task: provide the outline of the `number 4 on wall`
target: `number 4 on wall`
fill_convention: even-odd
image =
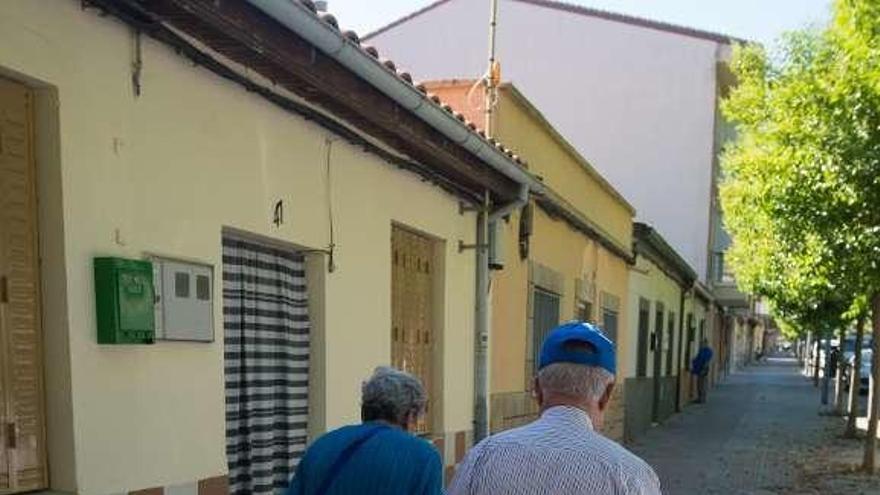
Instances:
[[[273,208],[273,223],[276,227],[280,227],[284,223],[283,214],[283,200],[278,200],[275,204]]]

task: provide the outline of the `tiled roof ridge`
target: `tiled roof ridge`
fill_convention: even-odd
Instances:
[[[495,139],[487,136],[484,130],[475,123],[470,121],[461,113],[454,110],[450,105],[443,102],[437,95],[429,93],[425,85],[420,83],[415,83],[411,74],[402,70],[391,60],[380,57],[379,51],[375,46],[362,44],[362,38],[353,30],[342,30],[335,16],[329,13],[319,12],[313,0],[297,0],[314,15],[339,32],[349,41],[366,54],[380,62],[383,67],[402,81],[413,87],[423,94],[426,102],[437,106],[454,117],[461,122],[472,132],[504,154],[511,160],[524,167],[527,163],[511,150]]]
[[[729,44],[735,42],[748,44],[748,40],[721,33],[704,30],[628,14],[623,14],[596,8],[577,5],[557,0],[509,0],[582,15],[590,16],[656,30]],[[391,22],[363,36],[365,40],[372,38],[447,3],[452,0],[438,0],[424,7]]]

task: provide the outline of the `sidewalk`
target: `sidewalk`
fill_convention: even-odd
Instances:
[[[652,465],[659,474],[665,495],[716,494],[783,494],[834,493],[825,485],[818,491],[810,486],[818,480],[804,478],[810,467],[818,462],[825,464],[828,447],[835,435],[842,431],[841,419],[819,416],[819,392],[798,372],[795,360],[771,359],[766,363],[754,366],[730,377],[710,393],[708,404],[691,406],[662,425],[651,430],[633,446],[632,450]],[[855,480],[846,479],[832,487],[836,493],[880,493],[880,486],[863,477]]]

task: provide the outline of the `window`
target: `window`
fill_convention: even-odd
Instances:
[[[668,321],[668,336],[667,341],[668,349],[666,365],[666,375],[670,377],[673,373],[673,366],[674,344],[675,340],[674,336],[675,328],[675,313],[671,312],[670,311]]]
[[[189,273],[185,272],[175,272],[175,296],[179,298],[190,298],[190,280]]]
[[[725,261],[725,252],[713,252],[712,269],[712,277],[715,282],[728,283],[734,283],[735,279],[732,272],[728,271],[728,267]]]
[[[637,364],[636,377],[643,377],[647,376],[647,368],[648,346],[650,318],[650,303],[647,299],[640,298],[639,303],[638,323]]]
[[[660,376],[662,373],[662,357],[663,341],[664,319],[665,312],[663,303],[657,301],[656,306],[654,331],[652,334],[652,345],[654,353],[654,362],[652,367],[654,376]]]
[[[603,308],[603,323],[602,328],[606,336],[616,345],[617,341],[618,325],[618,312],[609,308]]]
[[[556,294],[536,287],[533,293],[534,314],[533,327],[533,356],[536,369],[539,361],[542,343],[549,332],[559,324],[560,297]]]
[[[211,287],[210,286],[210,278],[206,275],[196,275],[196,295],[197,299],[205,301],[210,300]]]
[[[691,360],[692,348],[695,336],[694,318],[692,313],[688,313],[687,318],[687,337],[685,349],[685,367],[689,369]]]

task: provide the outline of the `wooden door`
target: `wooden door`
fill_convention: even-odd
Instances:
[[[432,433],[432,417],[437,398],[432,396],[433,386],[434,335],[433,328],[434,242],[429,238],[396,226],[392,230],[392,366],[415,375],[421,380],[428,395],[427,413],[417,426],[416,433],[427,434]]]
[[[0,78],[0,492],[6,493],[46,489],[47,477],[45,454],[45,411],[43,387],[42,347],[40,323],[40,298],[37,247],[36,183],[33,149],[32,94],[26,87]]]

